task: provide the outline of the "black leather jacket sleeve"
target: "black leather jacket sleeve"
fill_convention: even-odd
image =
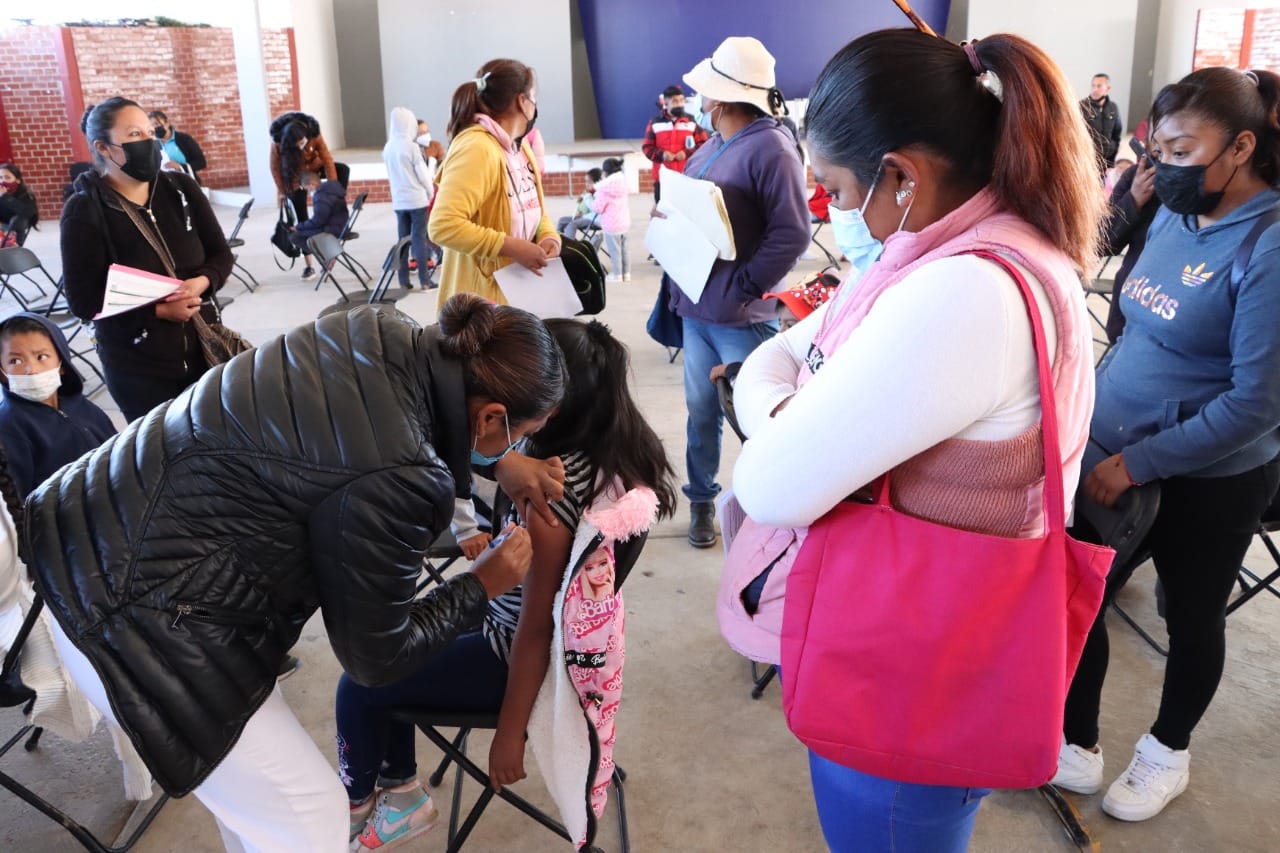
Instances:
[[[1141,216],[1141,211],[1130,191],[1140,165],[1133,165],[1117,180],[1110,199],[1108,215],[1103,233],[1103,254],[1108,256],[1118,254],[1127,247]]]
[[[348,675],[360,684],[372,687],[400,681],[459,635],[480,625],[487,608],[487,597],[480,581],[472,573],[456,577],[418,601],[414,598],[426,548],[438,532],[450,524],[455,486],[443,466],[424,465],[393,468],[360,477],[325,499],[311,514],[309,525],[311,559],[317,578],[321,606],[330,644]]]

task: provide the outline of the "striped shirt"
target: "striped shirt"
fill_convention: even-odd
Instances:
[[[564,495],[561,500],[550,503],[550,507],[570,535],[575,533],[594,481],[593,471],[585,454],[576,452],[561,456],[565,469]],[[490,601],[482,629],[495,654],[504,661],[509,661],[512,644],[520,613],[522,601],[522,587],[518,586],[512,590]]]

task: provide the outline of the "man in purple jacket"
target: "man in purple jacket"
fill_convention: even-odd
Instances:
[[[716,481],[719,466],[722,419],[716,391],[708,376],[715,365],[741,361],[778,330],[773,303],[762,300],[791,270],[810,240],[804,171],[794,136],[776,118],[785,108],[781,92],[775,86],[774,59],[756,38],[730,37],[682,79],[702,96],[701,107],[716,132],[688,161],[685,174],[714,182],[722,190],[736,246],[736,260],[716,260],[700,299],[694,303],[680,289],[667,283],[672,296],[671,307],[683,320],[685,394],[688,409],[685,495],[691,503],[690,545],[708,549],[716,543],[713,500],[721,488]]]

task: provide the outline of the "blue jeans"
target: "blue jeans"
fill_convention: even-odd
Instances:
[[[339,681],[336,696],[337,746],[340,777],[352,802],[364,802],[373,792],[379,775],[396,780],[407,780],[416,776],[415,733],[413,725],[393,720],[390,714],[394,708],[416,705],[460,713],[496,711],[502,706],[509,666],[496,655],[481,631],[464,634],[429,660],[425,666],[407,679],[384,687],[370,688],[361,686],[344,674]]]
[[[810,752],[810,771],[817,809],[825,839],[832,853],[964,853],[967,849],[978,809],[990,789],[936,786],[905,783],[871,776],[827,760]]]
[[[410,210],[395,210],[399,238],[410,236],[413,255],[418,261],[417,270],[419,285],[425,287],[429,284],[430,272],[427,262],[438,254],[438,248],[427,239],[427,207]],[[398,273],[398,283],[403,287],[409,286],[409,272],[407,255],[401,255]]]
[[[721,489],[716,481],[720,458],[722,423],[723,419],[716,388],[709,378],[710,370],[717,365],[744,361],[753,350],[778,332],[777,321],[757,323],[742,327],[721,326],[684,318],[684,384],[688,411],[686,464],[688,483],[682,490],[691,502],[712,501]]]

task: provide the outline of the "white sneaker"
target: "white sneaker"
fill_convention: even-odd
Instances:
[[[1094,752],[1066,742],[1064,737],[1060,750],[1058,768],[1050,783],[1056,787],[1077,793],[1089,795],[1097,793],[1102,787],[1104,762],[1100,747]]]
[[[629,282],[632,280],[631,275],[630,273],[625,273],[623,276],[623,281],[625,282]]]
[[[607,282],[614,283],[623,281],[623,277],[620,275],[611,274],[607,276]]]
[[[1150,734],[1146,734],[1138,741],[1132,761],[1122,775],[1110,786],[1102,804],[1103,811],[1118,819],[1129,821],[1142,821],[1155,816],[1188,787],[1190,751],[1169,749]]]
[[[1143,734],[1133,752],[1133,760],[1102,798],[1102,811],[1123,821],[1143,821],[1156,816],[1176,797],[1186,789],[1192,775],[1192,753],[1186,749],[1171,749],[1156,740],[1155,735]]]

